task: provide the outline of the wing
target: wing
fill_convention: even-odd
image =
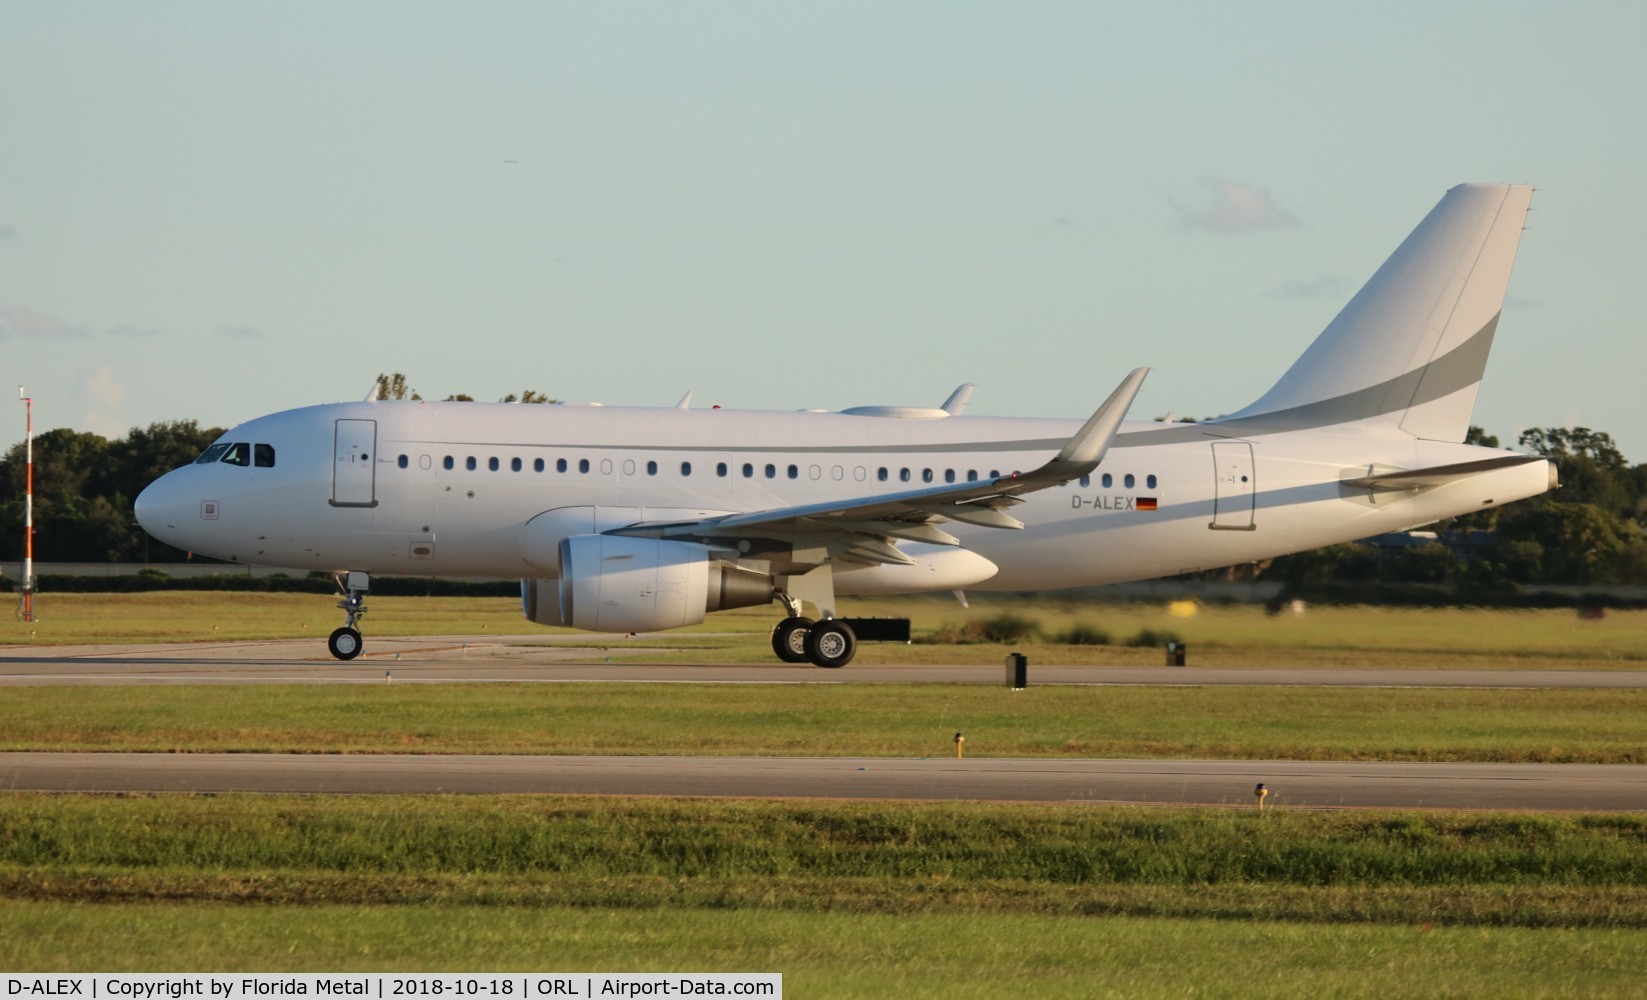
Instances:
[[[725,515],[686,522],[653,522],[630,525],[610,533],[734,545],[749,553],[804,549],[813,554],[796,560],[815,563],[840,558],[866,563],[911,564],[912,560],[893,545],[897,539],[957,546],[959,540],[938,526],[947,521],[1004,529],[1021,529],[1023,524],[1006,512],[1025,494],[1067,483],[1090,473],[1099,464],[1112,442],[1149,369],[1140,367],[1130,373],[1081,428],[1050,461],[1033,471],[979,481],[842,500]]]

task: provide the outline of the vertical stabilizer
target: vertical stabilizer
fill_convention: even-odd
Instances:
[[[1456,442],[1464,439],[1499,317],[1533,189],[1530,185],[1468,184],[1453,187],[1268,393],[1227,420],[1251,418],[1286,427],[1315,427],[1361,421],[1386,423],[1417,438]]]

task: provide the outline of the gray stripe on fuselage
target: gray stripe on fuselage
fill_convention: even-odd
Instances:
[[[1422,367],[1368,387],[1335,397],[1271,412],[1225,418],[1193,424],[1175,424],[1144,430],[1125,431],[1116,438],[1114,448],[1142,447],[1219,438],[1240,438],[1265,433],[1313,429],[1405,412],[1409,408],[1437,400],[1480,382],[1500,316],[1496,314],[1485,326],[1453,350]],[[459,441],[445,442],[418,442],[439,448],[558,449],[616,452],[751,455],[922,455],[1042,452],[1062,448],[1068,438],[1019,439],[1015,440],[864,445],[800,445],[790,446],[710,444],[677,445],[557,442],[527,445],[516,442]]]

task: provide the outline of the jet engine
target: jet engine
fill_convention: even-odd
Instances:
[[[701,623],[708,612],[767,604],[774,598],[774,583],[770,577],[718,558],[711,548],[691,543],[613,535],[587,534],[565,538],[560,544],[559,602],[547,602],[549,580],[523,580],[523,609],[529,619],[544,625],[565,625],[591,631],[632,632],[654,631]]]

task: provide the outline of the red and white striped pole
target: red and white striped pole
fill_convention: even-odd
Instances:
[[[24,562],[22,584],[22,596],[21,617],[24,622],[34,622],[32,598],[34,589],[33,564],[33,539],[32,500],[33,486],[32,453],[32,397],[27,396],[23,387],[19,385],[19,394],[26,407],[26,468]]]

